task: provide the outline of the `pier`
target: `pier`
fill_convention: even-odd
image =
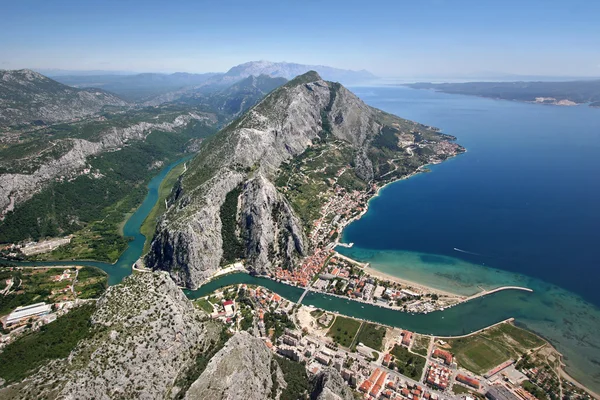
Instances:
[[[533,292],[533,290],[529,288],[516,286],[503,286],[505,287],[501,287],[494,289],[490,290],[486,290],[484,289],[483,291],[471,296],[466,298],[464,301],[469,301],[487,295],[506,290],[518,290],[528,292]]]

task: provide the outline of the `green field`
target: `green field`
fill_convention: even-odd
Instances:
[[[419,380],[426,363],[426,359],[425,358],[410,352],[404,347],[396,344],[390,353],[395,357],[396,369],[402,374],[416,380]]]
[[[364,323],[361,328],[357,338],[357,343],[361,343],[368,347],[379,351],[383,351],[383,340],[385,336],[386,332],[386,328],[382,326],[370,323]]]
[[[78,273],[77,281],[75,285],[75,289],[78,298],[83,299],[99,298],[104,292],[108,286],[108,276],[106,272],[98,268],[86,266],[80,269]]]
[[[416,334],[413,340],[413,344],[411,348],[412,352],[419,354],[423,356],[427,356],[427,353],[429,345],[431,341],[431,337],[429,336],[420,335]]]
[[[469,394],[471,391],[467,388],[464,386],[457,384],[456,384],[452,386],[452,391],[453,393],[458,395],[463,394]]]
[[[454,354],[459,365],[469,370],[478,374],[483,374],[501,363],[510,359],[516,360],[522,354],[528,350],[542,345],[544,341],[532,333],[508,323],[505,323],[468,337],[448,340],[448,342],[451,347],[450,351]]]
[[[201,298],[201,299],[196,300],[195,299],[194,304],[201,309],[210,314],[214,311],[213,305],[206,299]]]
[[[39,302],[52,303],[66,298],[70,300],[74,299],[71,290],[64,291],[73,281],[75,273],[73,267],[40,269],[28,268],[14,269],[0,267],[0,279],[3,283],[6,279],[12,278],[15,283],[11,290],[11,293],[0,297],[0,315],[4,315],[13,311],[16,307],[29,305]],[[75,286],[78,298],[97,298],[106,290],[108,277],[104,271],[94,267],[84,267],[79,270],[77,282]],[[63,269],[70,269],[72,279],[55,282],[51,277],[62,274]]]
[[[143,254],[147,253],[155,230],[158,219],[166,209],[165,204],[165,200],[170,194],[172,189],[179,177],[183,173],[185,166],[185,162],[176,166],[166,175],[159,188],[157,202],[148,215],[141,226],[140,231],[146,238],[142,255]]]
[[[361,325],[360,321],[345,317],[337,316],[332,326],[326,335],[332,337],[334,341],[342,346],[349,348],[352,344],[354,338],[357,332]]]

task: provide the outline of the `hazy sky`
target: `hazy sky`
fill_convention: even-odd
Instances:
[[[531,1],[404,0],[381,1],[327,0],[182,1],[74,0],[13,1],[1,0],[2,20],[0,24],[0,68],[54,68],[74,70],[117,70],[169,72],[180,71],[195,72],[224,71],[236,64],[252,60],[286,61],[354,69],[367,69],[381,76],[449,76],[486,72],[541,75],[600,76],[600,0]]]

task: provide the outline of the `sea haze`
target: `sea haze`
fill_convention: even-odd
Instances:
[[[585,106],[567,107],[531,104],[433,92],[399,87],[361,88],[354,90],[368,104],[403,117],[440,128],[443,132],[457,136],[459,143],[467,148],[467,153],[432,167],[431,171],[387,186],[369,204],[369,212],[343,230],[343,242],[354,242],[353,248],[336,248],[339,252],[359,260],[371,263],[374,268],[406,279],[463,294],[475,293],[481,289],[509,285],[527,286],[535,291],[529,295],[510,293],[490,299],[522,324],[549,339],[565,356],[568,372],[596,391],[600,390],[600,336],[600,292],[597,288],[600,272],[597,250],[600,238],[600,110]]]

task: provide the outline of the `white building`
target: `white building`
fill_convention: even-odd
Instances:
[[[11,326],[19,323],[23,320],[33,317],[37,317],[51,313],[51,305],[46,304],[42,302],[43,303],[38,303],[28,306],[22,306],[18,307],[7,317],[6,322],[6,326]]]

